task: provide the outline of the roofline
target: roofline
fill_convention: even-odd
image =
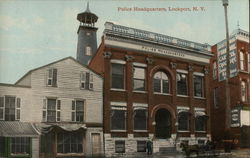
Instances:
[[[12,84],[4,83],[0,83],[0,86],[13,87],[27,88],[32,88],[29,86],[20,85]]]
[[[84,67],[92,71],[97,75],[102,78],[103,78],[100,74],[94,71],[90,68],[88,66],[84,65],[79,62],[74,58],[72,56],[68,56],[68,57],[63,58],[59,60],[53,62],[42,66],[31,70],[29,71],[22,77],[17,81],[16,82],[14,85],[16,85],[24,78],[28,75],[32,73],[32,72],[37,70],[51,65],[62,61],[67,59],[71,59],[83,67]]]

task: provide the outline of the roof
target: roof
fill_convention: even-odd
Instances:
[[[70,56],[65,58],[64,58],[53,62],[43,66],[33,69],[29,71],[14,84],[16,85],[23,79],[28,75],[32,73],[32,72],[46,67],[57,63],[62,61],[70,59],[77,63],[78,64],[79,64],[83,67],[88,69],[93,72],[98,76],[101,78],[103,77],[98,73],[94,71],[87,66],[82,64],[72,57]]]
[[[98,18],[95,14],[90,11],[89,6],[89,2],[87,3],[87,7],[85,11],[86,12],[79,13],[77,16],[77,20],[81,21],[82,22],[88,23],[97,22]]]
[[[32,123],[25,122],[13,121],[0,121],[0,136],[9,137],[37,137],[39,136],[39,132],[36,129]]]

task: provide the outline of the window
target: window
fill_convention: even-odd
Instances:
[[[217,79],[217,64],[215,60],[213,63],[213,78],[214,80]]]
[[[126,112],[127,108],[126,107],[118,106],[112,106],[111,115],[111,130],[126,130]]]
[[[207,117],[204,112],[198,111],[196,111],[195,114],[195,130],[198,131],[205,131],[206,129],[206,123]]]
[[[177,76],[177,94],[180,95],[187,95],[187,75],[183,73],[179,73],[178,71]]]
[[[11,140],[11,154],[20,155],[18,154],[23,155],[29,155],[30,153],[30,138],[26,137],[12,137]]]
[[[137,152],[146,152],[146,141],[137,141]]]
[[[241,99],[244,103],[246,100],[246,95],[247,97],[246,92],[246,82],[245,81],[241,81]]]
[[[91,47],[90,46],[86,46],[85,50],[86,52],[84,53],[88,56],[91,56],[92,54]]]
[[[194,90],[194,96],[197,97],[204,97],[204,93],[203,82],[203,76],[199,76],[195,75],[193,76]]]
[[[244,58],[244,54],[241,50],[240,53],[240,70],[245,70],[245,66],[244,62],[245,62]]]
[[[189,129],[189,112],[187,111],[182,111],[178,112],[178,130],[181,131],[188,131]]]
[[[81,122],[85,121],[84,120],[84,101],[82,100],[76,100],[72,101],[72,121]]]
[[[19,98],[14,97],[16,96],[3,96],[5,97],[0,97],[0,120],[11,121],[21,120],[20,119],[20,113],[21,103],[21,99]]]
[[[248,71],[250,74],[250,51],[248,54]]]
[[[1,137],[0,135],[0,157],[3,157],[5,155],[5,151],[6,145],[5,147],[6,142],[6,138],[5,137]]]
[[[82,72],[80,77],[81,79],[81,88],[84,89],[93,90],[93,74],[88,72]]]
[[[61,101],[56,99],[50,98],[46,99],[44,99],[43,104],[44,102],[43,109],[43,121],[46,122],[44,121],[51,122],[57,122],[61,121],[60,118],[61,118],[60,114],[61,106]]]
[[[219,88],[217,87],[218,88],[214,88],[213,91],[213,97],[214,105],[216,108],[219,107]]]
[[[168,77],[165,73],[160,71],[160,72],[155,73],[153,83],[154,81],[154,92],[165,94],[169,93],[169,81]]]
[[[134,107],[134,130],[146,130],[147,128],[147,109],[144,107]]]
[[[111,66],[112,67],[111,70],[112,74],[110,75],[112,75],[111,78],[112,88],[119,89],[124,89],[124,65],[122,64],[112,63]]]
[[[57,85],[57,69],[54,69],[52,68],[48,70],[48,74],[47,77],[48,75],[47,82],[48,87],[49,86],[56,87]]]
[[[115,152],[118,153],[125,153],[125,141],[115,141]]]
[[[145,68],[139,67],[134,67],[133,70],[133,87],[135,91],[145,91]]]
[[[82,134],[78,133],[67,132],[65,133],[58,133],[57,136],[57,153],[82,153],[83,151],[83,138]]]

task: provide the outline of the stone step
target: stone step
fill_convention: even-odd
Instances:
[[[160,147],[159,149],[159,153],[162,154],[167,154],[172,153],[170,154],[174,153],[177,153],[177,151],[175,147]]]

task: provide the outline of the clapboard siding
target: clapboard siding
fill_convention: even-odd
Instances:
[[[61,122],[71,122],[72,100],[77,99],[84,99],[85,101],[84,114],[86,123],[90,122],[93,123],[102,123],[103,112],[103,89],[103,82],[102,78],[98,75],[94,73],[89,69],[81,65],[69,57],[65,59],[54,63],[47,66],[42,67],[30,72],[25,78],[18,82],[18,86],[20,84],[28,83],[28,78],[30,78],[31,88],[21,88],[17,86],[13,87],[5,86],[0,86],[0,96],[7,95],[14,95],[21,98],[21,121],[30,122],[42,122],[43,100],[52,97],[61,100]],[[94,86],[93,90],[86,90],[80,88],[80,72],[88,72],[93,73],[93,81]],[[57,87],[50,87],[46,85],[47,81],[47,72],[49,68],[57,68]]]

